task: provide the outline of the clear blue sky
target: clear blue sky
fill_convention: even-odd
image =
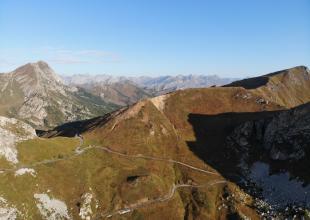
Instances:
[[[46,60],[59,74],[73,74],[77,73],[131,75],[195,74],[217,74],[221,76],[234,77],[250,76],[269,72],[298,65],[310,65],[310,0],[201,0],[174,1],[166,0],[112,0],[108,1],[102,0],[22,0],[0,0],[0,72],[8,71],[22,64],[39,60]]]

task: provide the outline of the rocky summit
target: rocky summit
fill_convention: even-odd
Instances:
[[[90,94],[82,89],[77,89],[77,88],[64,85],[60,77],[50,68],[48,64],[42,61],[35,63],[30,63],[18,68],[10,73],[0,74],[0,115],[18,118],[30,124],[36,128],[43,128],[52,127],[67,121],[80,120],[106,113],[114,109],[117,105],[108,104],[101,100],[100,98]]]

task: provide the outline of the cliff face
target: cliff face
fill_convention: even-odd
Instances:
[[[264,137],[264,145],[265,149],[269,150],[271,159],[276,160],[288,160],[297,161],[306,157],[309,152],[310,144],[310,104],[305,104],[305,105],[295,109],[288,111],[282,113],[273,118],[271,122],[267,126]]]
[[[246,149],[256,145],[268,154],[271,160],[296,162],[309,156],[310,138],[310,105],[309,103],[293,109],[279,112],[274,114],[273,116],[267,119],[260,120],[248,121],[236,128],[228,138],[228,140],[232,141],[240,147]]]
[[[35,131],[32,127],[25,123],[21,121],[17,120],[13,118],[8,118],[0,116],[0,160],[4,158],[9,162],[14,163],[18,163],[18,160],[16,146],[17,143],[23,141],[23,140],[32,139],[36,137]]]
[[[245,191],[258,198],[262,198],[271,205],[270,212],[273,213],[278,209],[287,210],[282,213],[298,213],[297,209],[291,208],[294,206],[310,207],[310,200],[307,196],[310,192],[310,173],[309,175],[310,159],[310,104],[308,103],[289,110],[274,112],[264,119],[252,120],[243,123],[235,128],[231,134],[227,137],[225,150],[231,157],[225,159],[232,160],[238,165],[233,174],[236,176],[231,177],[243,187]],[[262,203],[257,203],[260,208],[264,209]]]

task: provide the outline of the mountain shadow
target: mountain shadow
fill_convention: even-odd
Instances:
[[[246,89],[254,89],[258,88],[267,84],[269,80],[269,77],[267,76],[262,76],[258,77],[250,78],[247,79],[239,80],[223,86],[224,87],[242,87]]]
[[[241,155],[235,154],[227,145],[227,138],[238,126],[248,121],[266,119],[270,119],[274,116],[283,111],[284,110],[278,111],[250,112],[239,113],[233,112],[215,115],[193,114],[192,113],[188,115],[188,121],[192,126],[196,137],[196,141],[188,141],[187,144],[190,150],[199,158],[219,171],[226,179],[235,180],[238,176],[239,170],[238,165]]]
[[[283,76],[291,74],[292,75],[299,75],[296,73],[301,73],[308,72],[308,68],[305,66],[298,66],[296,67],[279,71],[271,73],[261,76],[244,79],[236,81],[233,82],[225,85],[222,87],[242,87],[246,89],[255,89],[266,85],[272,77],[277,76]]]
[[[268,200],[271,205],[282,207],[288,204],[297,204],[306,207],[310,207],[310,198],[306,196],[310,193],[310,176],[308,171],[310,150],[310,117],[308,113],[310,112],[310,103],[288,110],[238,113],[225,113],[216,115],[188,114],[188,121],[192,126],[195,134],[196,140],[187,142],[189,149],[198,157],[218,171],[222,176],[238,185],[245,191],[251,195],[256,196],[262,196]],[[259,186],[263,188],[256,188],[256,183],[261,183],[262,179],[267,184]],[[264,189],[258,192],[257,189]]]
[[[128,108],[122,108],[122,109],[109,113],[105,114],[105,115],[85,120],[76,121],[65,123],[61,125],[54,128],[55,129],[44,131],[46,130],[36,130],[36,133],[38,137],[46,138],[50,138],[59,136],[66,137],[73,137],[77,135],[79,135],[85,132],[90,131],[98,127],[100,127],[107,123],[110,119],[121,113]]]

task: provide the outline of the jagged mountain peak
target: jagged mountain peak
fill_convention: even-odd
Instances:
[[[26,64],[16,69],[12,72],[13,77],[17,79],[19,81],[23,81],[22,79],[28,79],[34,82],[53,82],[62,83],[62,80],[46,62],[42,61],[38,61],[38,62]]]
[[[8,75],[10,75],[13,81],[14,80],[19,84],[26,96],[30,96],[37,93],[41,94],[45,93],[49,93],[49,91],[58,91],[63,93],[64,85],[61,79],[47,63],[43,61],[38,61],[38,62],[26,64],[16,69]]]
[[[4,74],[0,76],[0,115],[15,117],[23,120],[36,127],[54,126],[64,121],[70,121],[78,119],[83,119],[101,114],[111,110],[111,106],[98,98],[88,93],[81,89],[64,85],[61,79],[47,63],[43,61],[39,61],[34,63],[29,63],[22,66],[9,73]]]

